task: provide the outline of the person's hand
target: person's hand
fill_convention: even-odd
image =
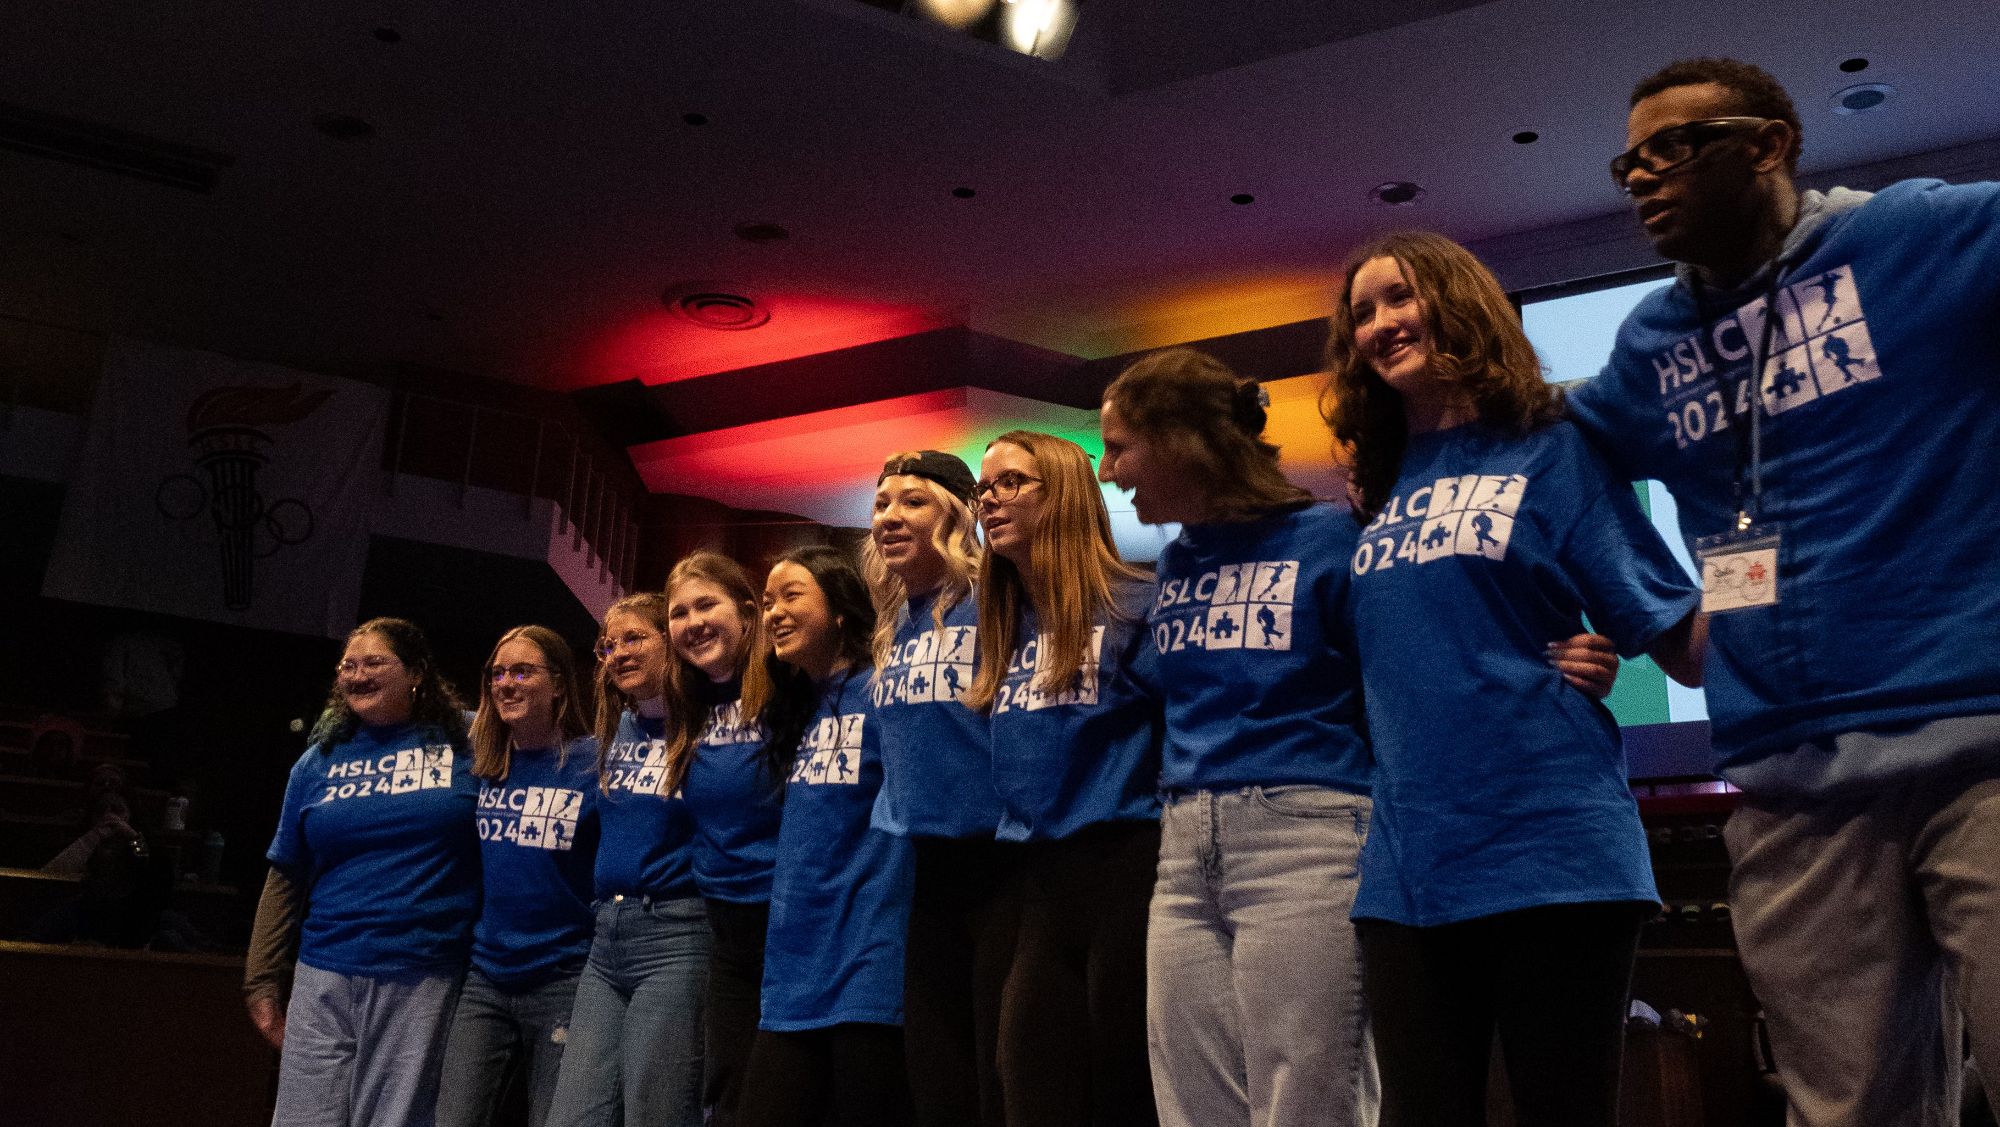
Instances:
[[[260,1034],[275,1048],[282,1049],[285,1035],[285,1014],[276,997],[268,994],[264,994],[247,998],[246,1005],[251,1019]]]
[[[1606,637],[1593,634],[1580,634],[1548,645],[1547,650],[1550,659],[1569,684],[1596,700],[1604,700],[1611,692],[1619,672],[1619,660],[1614,644]]]

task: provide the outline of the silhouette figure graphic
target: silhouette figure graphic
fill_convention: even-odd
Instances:
[[[1280,562],[1272,573],[1270,578],[1259,598],[1268,598],[1276,588],[1282,580],[1290,566],[1289,562]]]
[[[848,753],[843,749],[836,756],[834,765],[836,778],[844,780],[848,777],[850,770]]]
[[[1823,355],[1835,365],[1842,373],[1844,385],[1859,382],[1860,378],[1850,368],[1864,362],[1859,359],[1851,356],[1848,342],[1839,336],[1829,336],[1824,339],[1822,347]]]
[[[1469,526],[1476,539],[1475,546],[1483,553],[1486,545],[1490,544],[1504,553],[1504,545],[1490,534],[1494,531],[1494,522],[1490,516],[1484,513],[1473,516]]]
[[[943,672],[943,676],[952,699],[957,699],[961,693],[960,678],[956,666],[946,666]]]
[[[1835,308],[1836,292],[1839,275],[1833,272],[1829,272],[1805,284],[1818,288],[1821,292],[1825,308],[1816,329],[1823,330],[1835,319]]]
[[[1268,648],[1275,637],[1283,637],[1282,632],[1277,629],[1277,617],[1272,609],[1267,606],[1260,608],[1257,614],[1257,621],[1263,633],[1263,643]]]

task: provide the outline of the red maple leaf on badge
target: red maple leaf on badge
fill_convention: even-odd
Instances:
[[[1755,563],[1747,570],[1746,575],[1747,580],[1753,583],[1762,583],[1768,572],[1762,563]]]

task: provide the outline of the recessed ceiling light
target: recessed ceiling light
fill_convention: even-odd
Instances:
[[[1248,193],[1238,193],[1230,197],[1230,202],[1237,205],[1247,205],[1255,202],[1255,197]]]
[[[696,112],[682,114],[682,119],[685,124],[691,126],[702,126],[709,123],[709,119],[706,115]]]
[[[402,38],[401,34],[395,29],[388,27],[378,27],[373,30],[373,36],[381,42],[387,44],[399,43]]]
[[[738,331],[756,328],[770,321],[769,311],[750,296],[741,292],[741,288],[727,283],[709,282],[688,282],[669,287],[662,295],[662,301],[675,316],[701,327],[724,331]]]
[[[1414,182],[1402,181],[1383,183],[1370,190],[1368,194],[1370,198],[1381,204],[1392,206],[1410,206],[1417,202],[1426,192]]]
[[[1894,87],[1884,83],[1873,83],[1853,86],[1838,91],[1830,98],[1834,113],[1848,115],[1869,112],[1880,108],[1894,92]]]
[[[957,187],[951,190],[951,194],[955,197],[961,199],[967,199],[974,198],[976,194],[975,188],[967,187]]]
[[[1534,143],[1539,140],[1539,133],[1532,131],[1522,131],[1514,134],[1511,139],[1514,143],[1524,145]]]
[[[346,142],[362,140],[375,136],[376,130],[371,123],[351,115],[327,114],[314,119],[314,127],[327,137]]]
[[[1870,64],[1870,60],[1865,57],[1856,56],[1845,59],[1838,64],[1838,69],[1845,73],[1857,73],[1867,68]]]
[[[775,223],[763,222],[745,222],[737,225],[734,229],[735,236],[745,241],[759,244],[779,241],[789,238],[790,232],[785,228]]]

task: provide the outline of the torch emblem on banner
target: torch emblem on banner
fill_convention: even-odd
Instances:
[[[286,388],[220,387],[204,392],[191,403],[185,421],[196,468],[202,475],[180,473],[163,480],[156,493],[156,506],[171,520],[195,519],[206,509],[217,529],[224,601],[230,610],[248,610],[253,600],[253,561],[309,539],[314,531],[313,513],[303,501],[290,497],[268,504],[257,486],[258,471],[269,462],[270,430],[309,417],[333,394],[332,389],[307,393],[296,382]]]

